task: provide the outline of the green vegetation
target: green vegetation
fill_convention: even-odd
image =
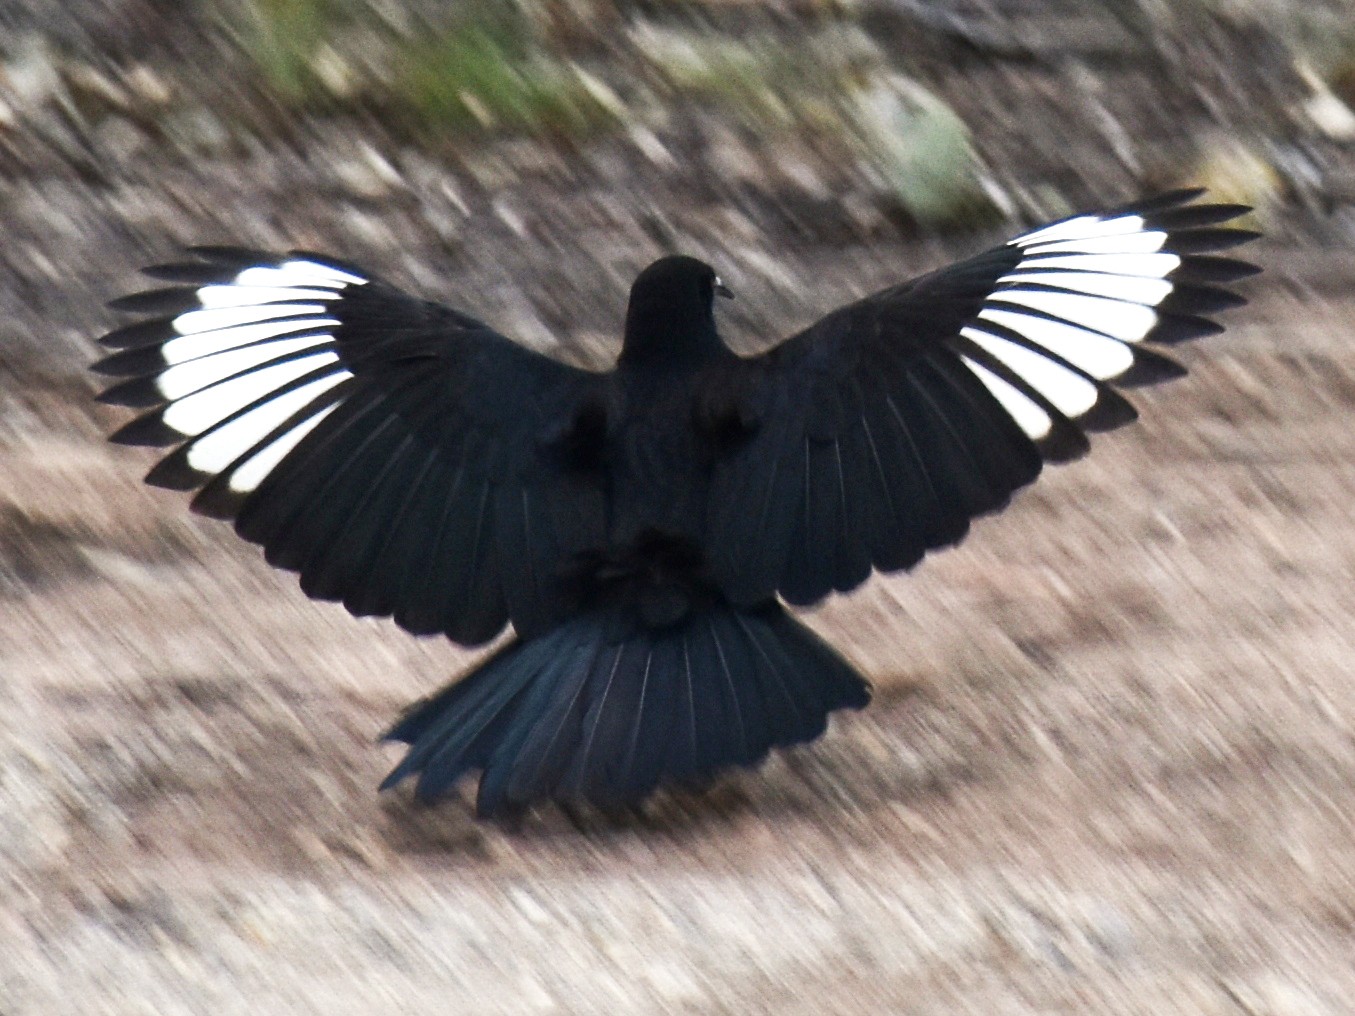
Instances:
[[[556,7],[530,7],[515,0],[489,0],[451,12],[437,24],[418,23],[400,9],[338,0],[250,0],[251,22],[242,39],[268,92],[290,105],[315,110],[354,104],[377,110],[388,121],[425,134],[483,132],[579,137],[625,122],[658,124],[674,110],[695,105],[768,141],[791,131],[870,169],[881,188],[919,222],[941,226],[970,220],[986,208],[966,124],[939,98],[892,70],[879,47],[848,15],[824,16],[801,45],[790,46],[772,30],[739,35],[639,14],[615,20],[607,45],[609,67],[626,94],[620,98],[609,84],[568,57]]]
[[[266,83],[280,97],[295,103],[303,102],[316,86],[315,59],[340,16],[343,7],[338,0],[252,0],[249,23],[245,31],[246,44]]]
[[[938,96],[909,79],[897,76],[882,76],[856,91],[850,132],[863,159],[872,167],[911,218],[926,225],[939,227],[971,223],[991,216],[996,210],[983,190],[968,126],[958,114]]]
[[[539,133],[581,134],[597,126],[607,114],[589,89],[583,77],[568,64],[540,54],[531,54],[509,37],[472,24],[409,47],[400,54],[399,68],[391,83],[389,101],[424,121],[457,128],[476,126]]]
[[[605,110],[582,74],[566,61],[550,56],[537,40],[532,23],[515,3],[505,0],[478,3],[434,26],[379,15],[373,6],[330,0],[251,0],[249,25],[240,35],[266,89],[287,104],[312,109],[332,107],[337,101],[355,101],[377,108],[394,119],[463,130],[474,128],[515,131],[582,133],[605,119]]]
[[[869,167],[881,186],[915,221],[937,227],[967,224],[994,211],[980,184],[976,158],[966,123],[945,101],[913,80],[893,72],[875,42],[849,22],[831,22],[793,50],[768,38],[740,40],[693,31],[640,29],[635,41],[661,86],[674,94],[702,100],[763,136],[782,130],[812,137]]]

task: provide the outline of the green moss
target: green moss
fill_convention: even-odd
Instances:
[[[479,26],[470,26],[404,49],[399,55],[398,69],[390,84],[388,97],[395,107],[424,122],[459,128],[478,127],[501,130],[576,134],[594,128],[606,118],[606,112],[586,86],[581,76],[565,63],[531,51],[519,42]]]
[[[267,86],[280,97],[292,102],[302,102],[312,94],[316,85],[313,64],[316,55],[332,32],[341,12],[340,4],[335,0],[252,0],[249,24],[245,33],[245,43]]]
[[[266,88],[285,103],[312,109],[331,108],[336,102],[355,101],[381,110],[383,114],[414,127],[577,134],[597,127],[610,116],[583,73],[548,53],[513,0],[488,0],[449,15],[438,25],[406,24],[397,28],[364,3],[337,0],[251,0],[249,26],[241,36]]]
[[[814,138],[869,169],[883,192],[899,202],[917,221],[935,226],[966,222],[986,208],[965,123],[942,101],[907,79],[892,73],[877,43],[851,21],[825,15],[798,46],[772,32],[735,34],[638,20],[613,42],[617,59],[634,65],[626,104],[603,83],[563,57],[547,22],[516,0],[488,0],[449,11],[439,23],[390,22],[364,0],[252,0],[253,23],[249,43],[265,85],[287,102],[317,110],[352,101],[379,111],[389,122],[424,137],[463,136],[472,132],[545,134],[578,138],[629,118],[645,118],[646,95],[657,117],[669,109],[696,102],[727,122],[744,125],[768,142],[784,132]]]

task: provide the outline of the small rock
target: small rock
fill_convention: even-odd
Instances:
[[[362,144],[355,156],[335,161],[332,168],[341,188],[353,195],[374,200],[386,197],[402,183],[400,173],[384,156],[369,145]]]
[[[627,116],[628,110],[623,100],[607,83],[577,65],[571,65],[571,70],[588,96],[607,113],[621,121]]]
[[[123,85],[141,102],[156,106],[163,106],[170,102],[173,96],[169,84],[152,68],[140,63],[128,70],[123,77]]]
[[[226,150],[231,142],[231,133],[222,120],[206,107],[194,106],[178,110],[163,121],[167,136],[183,150],[205,154],[218,154]]]
[[[670,168],[676,165],[676,161],[672,154],[652,130],[640,125],[635,125],[630,128],[628,132],[630,139],[635,146],[651,163],[664,168]]]
[[[873,167],[882,183],[917,221],[939,226],[969,217],[990,206],[979,180],[976,158],[966,123],[941,99],[909,78],[890,74],[876,79],[858,93],[850,107],[852,138],[867,163]]]
[[[100,123],[95,130],[95,146],[109,161],[119,164],[128,163],[145,148],[149,138],[126,117],[112,116]]]
[[[67,69],[65,73],[66,79],[72,92],[78,98],[84,98],[85,105],[125,111],[130,105],[130,96],[122,86],[94,67],[84,64],[77,64]]]
[[[65,89],[55,57],[45,40],[32,38],[21,43],[13,57],[0,66],[0,85],[8,94],[8,102],[23,112],[28,112],[55,99]]]
[[[361,88],[362,80],[360,73],[344,56],[328,45],[322,45],[317,51],[311,61],[311,70],[321,85],[334,96],[344,99],[350,98],[357,94]]]
[[[1310,67],[1301,64],[1298,68],[1299,73],[1312,92],[1311,96],[1303,105],[1303,112],[1322,133],[1333,140],[1340,142],[1355,140],[1355,111],[1324,82]]]

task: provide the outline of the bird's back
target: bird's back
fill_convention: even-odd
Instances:
[[[594,462],[606,501],[607,522],[603,544],[560,564],[591,587],[623,577],[626,583],[610,582],[610,596],[637,597],[636,588],[682,588],[684,596],[700,586],[704,595],[715,594],[702,548],[713,462],[719,451],[720,436],[714,429],[709,404],[725,373],[738,369],[739,359],[725,350],[700,362],[652,364],[619,369],[613,376],[601,451]]]

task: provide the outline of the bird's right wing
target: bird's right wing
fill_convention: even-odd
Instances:
[[[466,645],[487,641],[511,619],[522,634],[537,632],[560,619],[559,566],[573,553],[598,545],[605,523],[602,483],[587,461],[588,444],[601,424],[603,379],[519,346],[464,313],[408,296],[353,266],[307,252],[278,255],[229,248],[195,248],[196,261],[146,270],[175,286],[116,300],[113,307],[152,316],[105,336],[103,344],[121,350],[94,365],[102,373],[127,378],[104,393],[101,400],[149,410],[113,435],[120,443],[175,446],[146,477],[154,485],[196,491],[194,510],[233,521],[240,536],[263,546],[270,564],[299,572],[303,591],[317,599],[340,600],[357,615],[390,615],[412,633],[443,632]]]
[[[1178,377],[1184,370],[1143,343],[1169,343],[1222,330],[1206,316],[1246,301],[1222,286],[1253,273],[1252,265],[1211,254],[1254,238],[1254,232],[1214,227],[1247,211],[1238,206],[1193,203],[1201,191],[1181,191],[1116,209],[1069,218],[1016,238],[1001,247],[845,306],[764,354],[744,361],[731,391],[715,393],[713,415],[737,436],[715,465],[708,517],[707,554],[721,588],[737,602],[756,602],[776,594],[801,605],[858,585],[875,568],[886,571],[911,567],[929,550],[961,540],[973,517],[996,510],[1039,473],[1043,462],[1076,458],[1089,447],[1085,433],[1131,422],[1136,412],[1114,388]]]

